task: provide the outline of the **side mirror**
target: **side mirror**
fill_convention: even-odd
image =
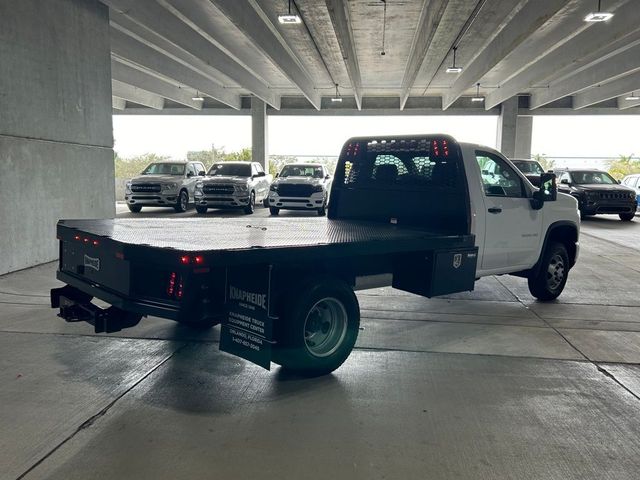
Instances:
[[[532,206],[536,210],[542,208],[544,202],[553,201],[557,201],[557,190],[556,175],[552,173],[545,173],[540,176],[540,189],[533,193]]]
[[[332,176],[328,174],[324,177],[326,179],[324,180],[329,180],[331,177]]]
[[[206,174],[206,172],[204,171],[199,171],[198,174],[200,176],[205,176]]]
[[[187,178],[191,178],[193,175],[193,173],[191,172],[187,172]]]
[[[561,180],[560,183],[562,184],[566,184],[568,185],[570,183],[568,179],[565,178]]]
[[[263,171],[259,172],[257,175],[258,177],[262,177],[266,176],[266,173]]]

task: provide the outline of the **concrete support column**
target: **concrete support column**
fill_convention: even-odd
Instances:
[[[251,99],[252,137],[252,160],[262,164],[266,172],[269,172],[268,149],[267,141],[268,137],[268,121],[266,111],[266,102],[254,96]]]
[[[501,104],[501,111],[498,122],[497,133],[497,138],[496,142],[497,148],[502,154],[509,158],[514,158],[516,142],[516,131],[518,107],[518,97],[513,97]]]
[[[22,0],[0,2],[0,253],[0,274],[57,259],[56,222],[62,218],[106,218],[115,215],[109,27],[108,8],[97,0]]]
[[[501,104],[501,113],[499,119],[497,133],[497,147],[503,154],[509,158],[530,158],[531,154],[531,143],[533,118],[530,116],[518,116],[518,97],[514,96]]]
[[[531,157],[532,134],[533,118],[532,116],[517,116],[516,133],[515,158],[520,158],[527,159]]]

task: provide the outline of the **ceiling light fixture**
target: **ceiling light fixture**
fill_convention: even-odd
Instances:
[[[342,102],[342,98],[339,93],[338,89],[338,85],[336,82],[335,87],[335,96],[331,98],[331,102],[337,103],[341,103]]]
[[[479,87],[480,89],[480,83],[477,83],[477,88],[476,95],[473,97],[471,99],[472,102],[484,102],[485,98],[482,96],[480,96]]]
[[[296,14],[292,14],[291,7],[291,0],[289,0],[288,5],[288,13],[284,14],[278,15],[278,19],[279,23],[284,24],[300,24],[302,21],[300,16]]]
[[[451,66],[446,69],[446,73],[461,73],[463,69],[461,68],[463,67],[456,66],[456,55],[457,47],[453,47],[453,61],[452,66]]]
[[[635,101],[640,100],[640,96],[636,95],[635,92],[632,92],[630,95],[625,98],[625,100],[630,101]]]
[[[601,0],[598,0],[598,8],[597,12],[593,12],[588,14],[584,19],[585,22],[601,22],[606,21],[613,17],[614,14],[610,12],[601,12]]]
[[[204,101],[204,98],[200,95],[198,91],[196,91],[196,93],[192,98],[193,101]]]

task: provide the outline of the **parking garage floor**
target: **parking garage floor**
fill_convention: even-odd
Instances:
[[[311,479],[431,478],[438,479],[638,479],[640,470],[640,301],[637,291],[640,283],[640,217],[628,224],[606,215],[583,222],[580,258],[559,301],[539,304],[529,295],[524,279],[497,276],[479,281],[474,292],[430,300],[386,288],[359,292],[363,329],[352,357],[332,375],[313,379],[290,377],[276,367],[268,372],[217,350],[218,328],[197,333],[165,319],[148,318],[135,328],[110,336],[93,334],[90,325],[64,323],[48,306],[48,289],[57,285],[53,263],[0,277],[0,479],[210,478]],[[141,215],[174,215],[170,211],[150,210]],[[131,216],[122,205],[118,206],[119,216]]]

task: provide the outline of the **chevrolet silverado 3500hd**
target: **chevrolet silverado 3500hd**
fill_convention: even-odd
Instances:
[[[552,300],[561,293],[578,255],[579,217],[575,198],[557,193],[554,174],[541,174],[541,189],[534,188],[518,170],[496,150],[476,145],[461,143],[446,135],[418,136],[352,138],[343,147],[335,173],[327,218],[203,219],[151,219],[61,220],[56,231],[61,244],[57,278],[68,285],[51,291],[51,303],[67,321],[86,320],[94,325],[96,332],[111,332],[137,324],[143,315],[153,315],[204,327],[222,322],[220,348],[269,369],[271,362],[308,374],[325,374],[337,368],[348,358],[358,335],[360,316],[354,289],[386,285],[427,297],[472,290],[476,279],[485,275],[512,274],[526,278],[532,294],[540,300]],[[91,303],[93,296],[113,306],[104,310]]]

